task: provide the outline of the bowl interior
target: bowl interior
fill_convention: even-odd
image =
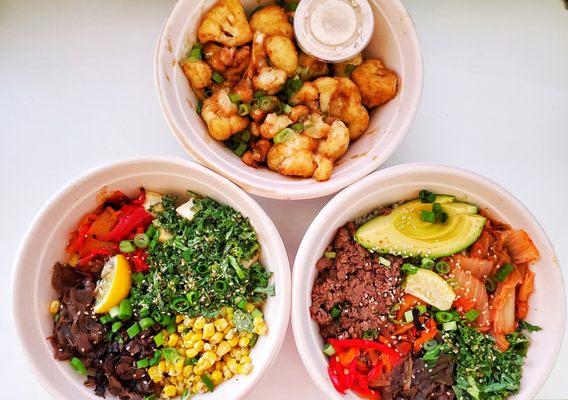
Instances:
[[[530,299],[528,321],[541,326],[543,330],[530,335],[531,343],[525,365],[520,395],[512,398],[524,399],[533,398],[545,380],[555,360],[563,336],[565,308],[564,291],[561,272],[552,245],[530,212],[510,194],[495,184],[472,173],[447,167],[417,164],[391,168],[375,173],[350,187],[334,198],[318,215],[308,230],[299,248],[293,273],[293,309],[292,318],[295,338],[301,356],[308,371],[314,380],[330,398],[342,399],[358,399],[355,395],[340,396],[334,389],[327,375],[327,361],[321,350],[323,342],[319,334],[317,324],[310,318],[311,288],[316,277],[315,264],[340,227],[347,222],[365,214],[379,206],[388,205],[400,200],[416,198],[419,190],[424,188],[437,193],[449,194],[487,209],[495,218],[527,231],[540,251],[540,257],[537,263],[531,267],[536,274],[535,283],[535,292]]]
[[[53,319],[48,310],[50,301],[57,297],[50,284],[52,268],[55,261],[64,260],[64,249],[69,232],[73,230],[83,214],[93,209],[96,205],[97,194],[102,190],[121,190],[128,195],[135,195],[140,186],[159,192],[183,194],[188,190],[209,196],[222,203],[227,204],[249,217],[263,248],[261,260],[268,270],[272,271],[277,294],[266,302],[265,314],[270,333],[259,340],[251,355],[255,367],[250,375],[233,379],[218,387],[214,393],[203,395],[203,399],[232,397],[239,398],[247,392],[267,369],[277,355],[287,327],[290,298],[289,265],[284,247],[279,235],[271,221],[257,203],[231,182],[191,162],[170,160],[144,159],[119,163],[96,171],[80,179],[54,198],[37,218],[21,248],[14,281],[14,314],[21,342],[39,379],[56,398],[80,398],[98,399],[91,390],[83,386],[83,379],[75,373],[67,362],[59,362],[53,359],[51,347],[46,339],[52,332]]]
[[[196,37],[197,27],[204,12],[214,4],[215,0],[181,0],[173,10],[165,26],[157,48],[156,67],[156,83],[161,105],[169,125],[180,142],[195,158],[228,177],[252,193],[275,198],[303,198],[318,197],[337,191],[372,171],[388,158],[406,133],[416,111],[422,87],[422,62],[418,42],[412,21],[404,8],[398,0],[371,0],[375,21],[375,30],[371,41],[365,52],[367,57],[379,57],[399,75],[399,89],[396,97],[383,106],[371,111],[369,128],[363,136],[351,144],[346,154],[337,162],[330,180],[316,185],[313,181],[282,176],[265,168],[255,169],[248,167],[221,143],[212,138],[200,116],[195,112],[197,101],[178,62],[185,57]],[[243,0],[244,7],[250,12],[260,4],[272,3],[271,1]]]

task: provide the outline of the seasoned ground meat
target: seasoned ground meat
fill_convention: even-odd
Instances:
[[[349,223],[339,229],[334,241],[332,250],[336,255],[334,259],[321,258],[316,265],[319,273],[312,289],[312,303],[310,310],[312,318],[318,323],[321,335],[325,338],[361,338],[365,332],[389,335],[393,326],[388,320],[387,316],[392,306],[398,303],[403,293],[400,283],[400,267],[403,262],[403,258],[389,255],[383,257],[391,262],[390,268],[379,263],[379,255],[371,253],[352,239],[356,227],[353,223]],[[329,312],[336,305],[340,306],[342,310],[339,318],[333,318]]]

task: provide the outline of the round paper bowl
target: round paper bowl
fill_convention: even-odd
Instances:
[[[130,196],[134,196],[140,186],[163,193],[174,193],[182,195],[188,190],[207,196],[232,207],[248,217],[257,234],[263,249],[261,261],[272,272],[277,294],[267,300],[264,312],[270,332],[259,340],[251,354],[254,367],[250,375],[236,377],[223,383],[214,392],[198,396],[202,400],[223,399],[240,399],[258,382],[277,356],[287,328],[290,303],[290,272],[286,251],[280,236],[271,220],[257,203],[239,188],[228,180],[201,166],[185,160],[172,158],[144,157],[116,162],[95,170],[74,181],[53,197],[41,211],[28,231],[20,248],[16,262],[13,280],[13,312],[18,336],[32,370],[45,389],[56,399],[100,399],[92,390],[83,386],[84,379],[74,371],[68,362],[59,362],[54,359],[52,349],[46,338],[52,333],[53,317],[48,310],[50,302],[58,296],[50,284],[53,263],[65,260],[64,248],[69,235],[84,214],[96,207],[97,192],[119,190]],[[114,398],[109,393],[106,398]]]
[[[535,274],[535,291],[530,300],[527,321],[543,327],[542,331],[530,334],[530,345],[523,373],[520,393],[510,399],[533,399],[545,381],[556,360],[563,336],[565,316],[565,297],[563,280],[560,267],[549,239],[531,213],[511,194],[490,180],[468,171],[440,165],[426,164],[408,164],[390,168],[374,173],[341,192],[324,207],[311,224],[302,241],[297,254],[293,272],[292,322],[295,340],[300,354],[306,368],[313,380],[329,399],[359,399],[352,392],[343,397],[334,389],[327,374],[327,360],[322,351],[323,341],[319,334],[317,325],[310,317],[311,289],[317,274],[315,265],[341,226],[357,217],[364,215],[375,208],[415,197],[420,189],[427,189],[436,193],[449,194],[489,210],[493,217],[510,224],[513,228],[526,230],[540,251],[540,259],[531,267]]]
[[[420,47],[412,20],[399,0],[370,0],[375,20],[375,30],[371,41],[365,52],[366,57],[378,57],[397,73],[400,79],[398,93],[394,99],[370,113],[370,124],[365,134],[350,145],[346,154],[337,161],[330,179],[325,182],[284,176],[265,168],[254,169],[247,166],[220,142],[210,136],[204,122],[196,112],[197,101],[178,62],[185,57],[196,37],[197,28],[203,13],[216,2],[211,0],[180,0],[173,9],[165,24],[157,46],[155,61],[155,85],[163,113],[174,136],[193,158],[225,176],[250,193],[275,199],[303,199],[320,197],[336,192],[375,170],[388,159],[398,146],[407,132],[418,108],[422,90],[423,68]],[[268,1],[244,0],[245,7],[249,12],[259,5]]]

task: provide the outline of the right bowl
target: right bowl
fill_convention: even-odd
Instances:
[[[372,172],[385,162],[396,149],[408,131],[418,108],[422,91],[423,71],[421,51],[413,22],[400,0],[369,0],[374,16],[375,29],[370,43],[364,52],[366,56],[379,57],[399,75],[399,86],[397,94],[392,100],[371,112],[369,126],[365,133],[349,147],[347,152],[336,163],[331,178],[325,182],[316,182],[312,179],[302,179],[281,175],[266,168],[254,169],[246,165],[222,143],[212,138],[203,120],[196,112],[197,100],[178,62],[184,58],[195,40],[197,30],[203,14],[215,4],[218,0],[180,0],[175,6],[165,23],[156,49],[155,62],[155,85],[162,111],[173,134],[190,155],[203,164],[228,178],[250,193],[265,197],[281,199],[304,199],[320,197],[336,192]],[[240,0],[248,14],[259,5],[274,4],[275,0]]]
[[[346,223],[371,211],[380,206],[387,206],[398,201],[416,197],[417,191],[424,188],[439,193],[448,193],[489,210],[492,216],[517,228],[522,228],[529,234],[540,253],[540,257],[532,268],[536,275],[534,292],[530,300],[527,320],[542,327],[541,331],[530,334],[530,345],[524,368],[520,392],[510,399],[533,399],[544,383],[556,360],[564,334],[565,314],[565,295],[562,273],[552,245],[543,230],[529,210],[513,195],[489,179],[468,171],[448,166],[421,163],[403,165],[385,169],[370,175],[344,190],[331,200],[316,217],[305,234],[296,256],[293,272],[292,322],[295,340],[306,369],[319,388],[331,399],[360,399],[349,390],[344,397],[336,391],[330,382],[327,371],[327,359],[322,351],[323,343],[316,322],[310,318],[311,290],[317,274],[316,263],[332,240],[338,229]]]

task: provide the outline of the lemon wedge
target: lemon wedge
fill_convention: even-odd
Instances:
[[[456,295],[449,284],[440,276],[436,273],[430,270],[422,268],[418,268],[417,272],[412,275],[408,275],[405,284],[405,292],[414,296],[443,311],[450,309],[456,297]]]
[[[128,296],[131,288],[131,273],[129,264],[126,258],[122,255],[116,255],[109,259],[105,265],[101,273],[101,277],[97,283],[95,290],[95,295],[96,299],[94,307],[95,313],[106,313],[113,307],[119,304],[122,300]]]

